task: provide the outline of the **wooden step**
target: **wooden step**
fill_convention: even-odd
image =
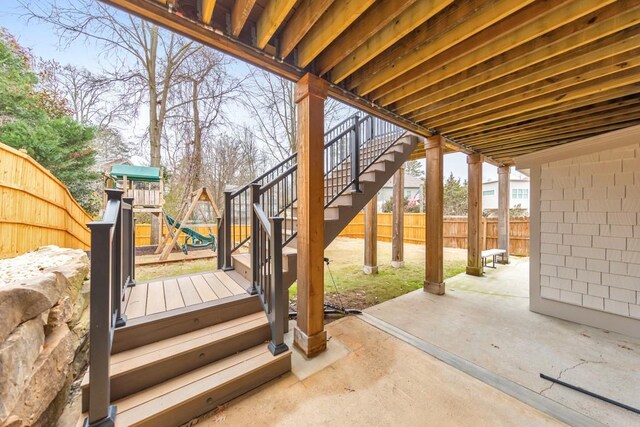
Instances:
[[[291,370],[291,352],[287,351],[275,357],[268,351],[267,344],[261,344],[203,367],[184,374],[114,402],[117,408],[116,427],[134,426],[172,427],[181,425]]]
[[[112,354],[114,354],[180,335],[262,311],[262,306],[258,297],[246,294],[236,295],[192,306],[177,309],[167,312],[159,313],[128,321],[126,326],[116,329],[113,342]]]
[[[115,401],[183,374],[267,341],[270,336],[269,322],[263,311],[229,321],[119,353],[112,356],[110,372],[111,382],[111,401]],[[90,388],[88,371],[82,381],[82,411],[88,411]]]

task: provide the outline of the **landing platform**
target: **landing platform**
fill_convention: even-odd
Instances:
[[[234,272],[215,271],[154,280],[147,283],[140,283],[129,289],[125,302],[124,312],[128,319],[133,319],[154,314],[225,298],[237,295],[246,294],[249,283],[240,276]]]

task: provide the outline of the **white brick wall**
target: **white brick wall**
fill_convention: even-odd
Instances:
[[[640,319],[640,144],[628,146],[541,165],[543,181],[540,191],[541,224],[540,255],[540,271],[541,297],[628,317]]]

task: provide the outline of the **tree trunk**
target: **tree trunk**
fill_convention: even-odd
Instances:
[[[193,113],[194,135],[193,170],[192,191],[202,187],[202,171],[203,167],[202,156],[202,131],[200,123],[200,118],[198,102],[198,83],[194,80],[192,83],[192,99]]]

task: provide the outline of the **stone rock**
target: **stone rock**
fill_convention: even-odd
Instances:
[[[66,280],[62,280],[63,276],[52,273],[46,273],[21,282],[14,282],[4,286],[0,286],[0,321],[0,342],[3,342],[12,331],[20,324],[39,315],[54,306],[60,298],[62,294]]]
[[[85,281],[83,285],[80,293],[78,297],[73,305],[73,311],[71,320],[69,323],[69,328],[74,329],[83,315],[84,311],[88,309],[90,300],[90,288],[89,281]]]
[[[73,304],[69,295],[64,295],[59,301],[49,312],[47,320],[47,324],[45,326],[45,332],[47,335],[54,329],[64,323],[67,324],[72,320],[73,312],[74,309]]]
[[[64,405],[51,405],[68,382],[74,352],[72,346],[71,332],[66,324],[62,324],[53,331],[46,339],[43,350],[35,362],[32,372],[15,405],[9,419],[10,425],[28,426],[37,425],[39,419],[55,419],[60,413],[55,414],[47,413],[50,407],[56,406],[55,411],[62,411],[59,407]]]
[[[23,389],[32,374],[33,368],[41,352],[45,339],[42,319],[36,318],[26,322],[16,328],[0,346],[0,424],[6,419],[16,404]]]

